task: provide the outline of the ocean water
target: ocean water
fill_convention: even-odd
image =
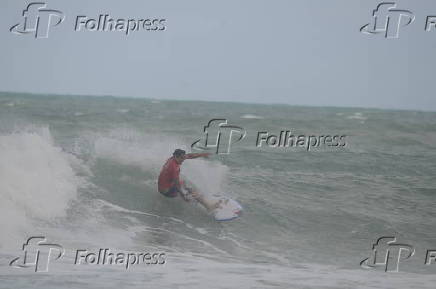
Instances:
[[[355,108],[326,108],[228,103],[173,101],[104,97],[14,94],[0,92],[0,288],[187,288],[435,288],[436,264],[424,265],[427,250],[436,250],[436,113]],[[200,138],[207,122],[215,118],[224,118],[246,130],[247,136],[242,142],[233,144],[230,155],[212,155],[209,159],[187,160],[182,167],[182,174],[206,194],[223,194],[238,200],[245,209],[242,217],[231,222],[217,223],[203,209],[178,199],[168,199],[156,193],[157,177],[164,162],[176,148],[190,149],[191,143]],[[297,147],[274,148],[256,147],[256,134],[262,131],[278,135],[282,129],[305,135],[346,135],[346,146],[338,148],[319,147],[309,150]],[[413,245],[415,256],[400,262],[399,272],[386,272],[380,267],[365,269],[359,263],[371,255],[374,242],[382,236],[395,236],[399,243]],[[135,264],[126,269],[125,265],[75,264],[77,249],[96,252],[104,248],[117,252],[165,252],[165,264]],[[16,268],[10,265],[11,260],[23,255],[23,244],[32,236],[45,236],[48,242],[61,245],[65,250],[64,256],[56,260],[51,255],[48,272],[35,272],[35,268]]]

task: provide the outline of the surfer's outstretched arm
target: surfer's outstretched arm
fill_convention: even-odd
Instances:
[[[201,157],[207,157],[212,154],[210,153],[188,153],[190,154],[185,154],[185,159],[193,159]]]

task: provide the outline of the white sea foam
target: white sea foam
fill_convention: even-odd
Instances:
[[[130,109],[122,108],[120,108],[115,110],[118,112],[121,113],[126,113],[130,111]]]
[[[252,114],[245,114],[240,117],[243,119],[264,119],[264,117]]]
[[[361,112],[357,112],[352,115],[345,117],[348,119],[353,119],[360,120],[364,121],[368,119],[366,116],[364,116]]]
[[[0,193],[1,197],[0,208],[0,225],[2,232],[8,232],[0,235],[0,246],[6,246],[12,242],[16,247],[17,241],[21,242],[37,220],[50,220],[57,217],[64,216],[70,201],[76,198],[77,190],[79,183],[69,162],[70,156],[54,144],[48,128],[26,130],[0,135]]]

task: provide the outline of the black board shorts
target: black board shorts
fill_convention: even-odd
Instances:
[[[171,187],[168,191],[164,192],[159,192],[163,195],[167,197],[168,197],[172,198],[177,197],[178,193],[179,193],[179,189],[175,186]]]

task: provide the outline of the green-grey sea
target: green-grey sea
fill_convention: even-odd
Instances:
[[[435,288],[436,264],[425,265],[427,250],[436,250],[436,112],[385,110],[366,108],[310,107],[301,106],[122,98],[107,96],[41,95],[2,92],[0,100],[0,288],[352,288]],[[157,193],[157,178],[162,166],[177,147],[191,152],[191,144],[204,136],[204,128],[211,119],[226,119],[229,124],[243,128],[247,135],[242,141],[232,143],[230,154],[214,154],[206,159],[185,160],[180,173],[204,194],[221,194],[237,200],[244,209],[241,218],[228,222],[217,222],[197,205],[184,202],[181,198],[169,199]],[[412,257],[400,261],[399,272],[384,272],[383,265],[364,269],[359,263],[373,254],[373,245],[379,237],[395,237],[398,243],[412,245],[415,251]],[[24,268],[10,266],[11,260],[24,255],[23,244],[33,236],[42,236],[66,250],[59,260],[50,255],[48,272],[38,272],[30,265]],[[343,135],[347,145],[337,147],[321,146],[308,150],[304,147],[255,146],[259,132],[277,135],[286,130],[305,136]],[[76,264],[78,249],[93,253],[103,249],[124,253],[165,252],[165,264],[133,264],[127,270],[125,264]]]

